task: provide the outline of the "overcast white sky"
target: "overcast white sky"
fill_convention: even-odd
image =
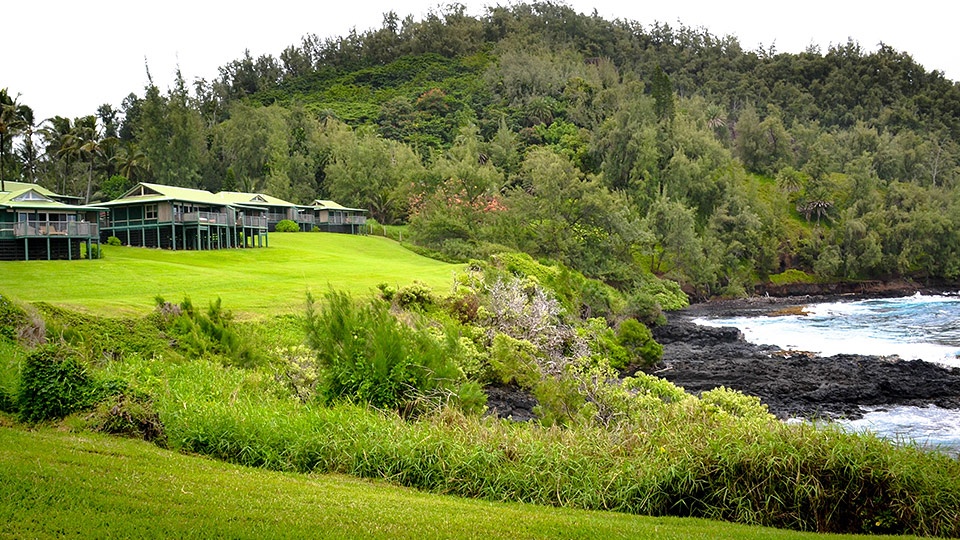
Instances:
[[[393,10],[402,18],[409,14],[418,20],[442,3],[434,0],[363,0],[331,2],[280,0],[228,3],[203,0],[169,0],[149,3],[125,0],[89,0],[85,1],[15,0],[0,8],[0,47],[0,86],[34,109],[38,121],[56,115],[75,117],[94,113],[103,102],[117,107],[131,91],[141,96],[146,82],[145,58],[155,81],[163,90],[171,84],[177,64],[187,81],[216,78],[219,67],[242,56],[246,48],[255,57],[268,53],[278,57],[285,47],[298,43],[309,32],[324,37],[343,35],[353,28],[360,32],[381,26],[383,13]],[[882,42],[910,55],[928,70],[940,70],[951,80],[960,80],[960,58],[954,41],[960,7],[944,0],[915,0],[911,2],[820,0],[784,3],[761,0],[679,0],[650,2],[623,0],[569,0],[566,4],[589,15],[595,8],[602,17],[635,20],[647,26],[656,21],[706,28],[715,36],[735,35],[745,49],[756,50],[758,45],[775,45],[779,52],[799,52],[814,43],[823,49],[851,38],[871,52]],[[480,15],[486,6],[512,4],[508,1],[462,0],[470,14]]]

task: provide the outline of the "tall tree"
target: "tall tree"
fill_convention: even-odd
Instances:
[[[157,182],[169,185],[189,187],[199,187],[202,183],[201,173],[203,161],[206,156],[206,138],[199,112],[192,107],[182,78],[178,73],[174,87],[164,96],[154,84],[148,85],[145,98],[140,106],[140,116],[136,125],[138,147],[147,157],[152,175]]]
[[[86,158],[88,162],[88,175],[85,193],[85,204],[89,204],[92,193],[93,183],[93,173],[98,159],[106,169],[108,162],[108,152],[119,139],[111,137],[101,137],[99,133],[93,132],[92,137],[84,141],[79,149]]]
[[[28,125],[27,118],[32,118],[32,111],[24,105],[18,103],[17,98],[9,96],[7,89],[0,89],[0,191],[6,191],[4,183],[7,174],[7,158],[11,148],[13,137]]]
[[[60,116],[56,116],[44,122],[40,129],[40,133],[45,145],[46,161],[51,164],[54,181],[53,188],[60,193],[67,193],[66,188],[67,180],[70,175],[71,159],[77,155],[79,147],[76,143],[73,131],[73,124],[70,119]]]
[[[325,170],[325,188],[331,197],[345,204],[369,209],[372,217],[381,223],[394,223],[406,217],[412,184],[417,184],[424,173],[419,159],[409,147],[396,141],[381,138],[372,130],[362,129],[355,132],[339,122],[332,121],[327,123],[324,135],[325,145],[329,148],[330,158]]]
[[[655,112],[659,120],[668,122],[673,120],[675,113],[675,107],[673,86],[670,79],[659,65],[656,68],[652,77],[651,88],[651,93],[655,101]]]

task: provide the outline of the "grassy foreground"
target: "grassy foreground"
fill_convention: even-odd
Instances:
[[[0,426],[0,482],[4,493],[0,500],[0,538],[407,538],[779,538],[814,538],[818,535],[694,519],[638,517],[624,514],[563,509],[533,505],[484,502],[423,493],[414,490],[344,476],[286,474],[236,466],[204,458],[172,453],[147,443],[89,433],[78,434],[46,429],[31,432]]]
[[[105,259],[73,261],[22,261],[0,262],[3,276],[3,292],[25,302],[46,302],[79,311],[102,315],[142,315],[153,309],[155,297],[159,295],[170,301],[179,301],[188,295],[196,305],[205,306],[218,297],[239,316],[263,316],[302,311],[306,292],[322,293],[329,287],[362,295],[374,290],[379,283],[402,286],[418,280],[437,290],[449,289],[454,271],[461,267],[418,256],[386,238],[328,233],[272,233],[269,238],[270,248],[236,249],[205,251],[176,251],[131,247],[103,246]]]

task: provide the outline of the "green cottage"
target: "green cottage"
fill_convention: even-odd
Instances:
[[[90,254],[93,243],[99,245],[99,235],[97,219],[97,212],[105,208],[69,204],[73,198],[58,195],[38,185],[18,182],[5,181],[0,196],[0,260],[67,260],[80,259],[82,255],[81,246],[86,247],[86,252]]]
[[[289,220],[295,222],[301,231],[311,231],[315,223],[313,216],[312,207],[298,205],[266,194],[228,191],[222,191],[215,194],[229,204],[253,205],[267,209],[267,226],[269,232],[275,232],[277,223],[283,220]]]
[[[308,207],[312,213],[315,225],[322,231],[357,234],[363,232],[363,227],[366,223],[366,210],[362,209],[345,207],[333,201],[317,199]]]
[[[111,235],[117,238],[125,245],[180,250],[204,250],[246,247],[268,247],[268,211],[265,207],[228,201],[224,198],[204,190],[170,186],[141,182],[117,199],[99,204],[109,211],[100,214],[100,238],[105,242]]]

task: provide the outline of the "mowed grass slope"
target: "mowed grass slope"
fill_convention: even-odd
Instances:
[[[201,308],[220,297],[225,308],[241,316],[260,316],[303,311],[307,290],[319,296],[330,287],[361,295],[373,293],[379,283],[403,286],[419,280],[439,291],[446,291],[451,285],[454,272],[462,267],[422,257],[385,238],[327,233],[270,233],[268,248],[232,249],[205,251],[176,251],[131,247],[103,246],[105,257],[100,260],[0,262],[0,292],[26,302],[46,302],[80,311],[103,315],[137,315],[152,310],[157,295],[177,303],[187,296]]]
[[[0,538],[508,538],[513,539],[536,538],[699,538],[722,539],[753,538],[823,538],[818,535],[694,519],[658,518],[507,503],[495,503],[422,493],[414,490],[337,475],[285,474],[235,466],[204,458],[177,454],[147,443],[89,433],[78,434],[46,429],[29,432],[0,426],[0,523]]]

